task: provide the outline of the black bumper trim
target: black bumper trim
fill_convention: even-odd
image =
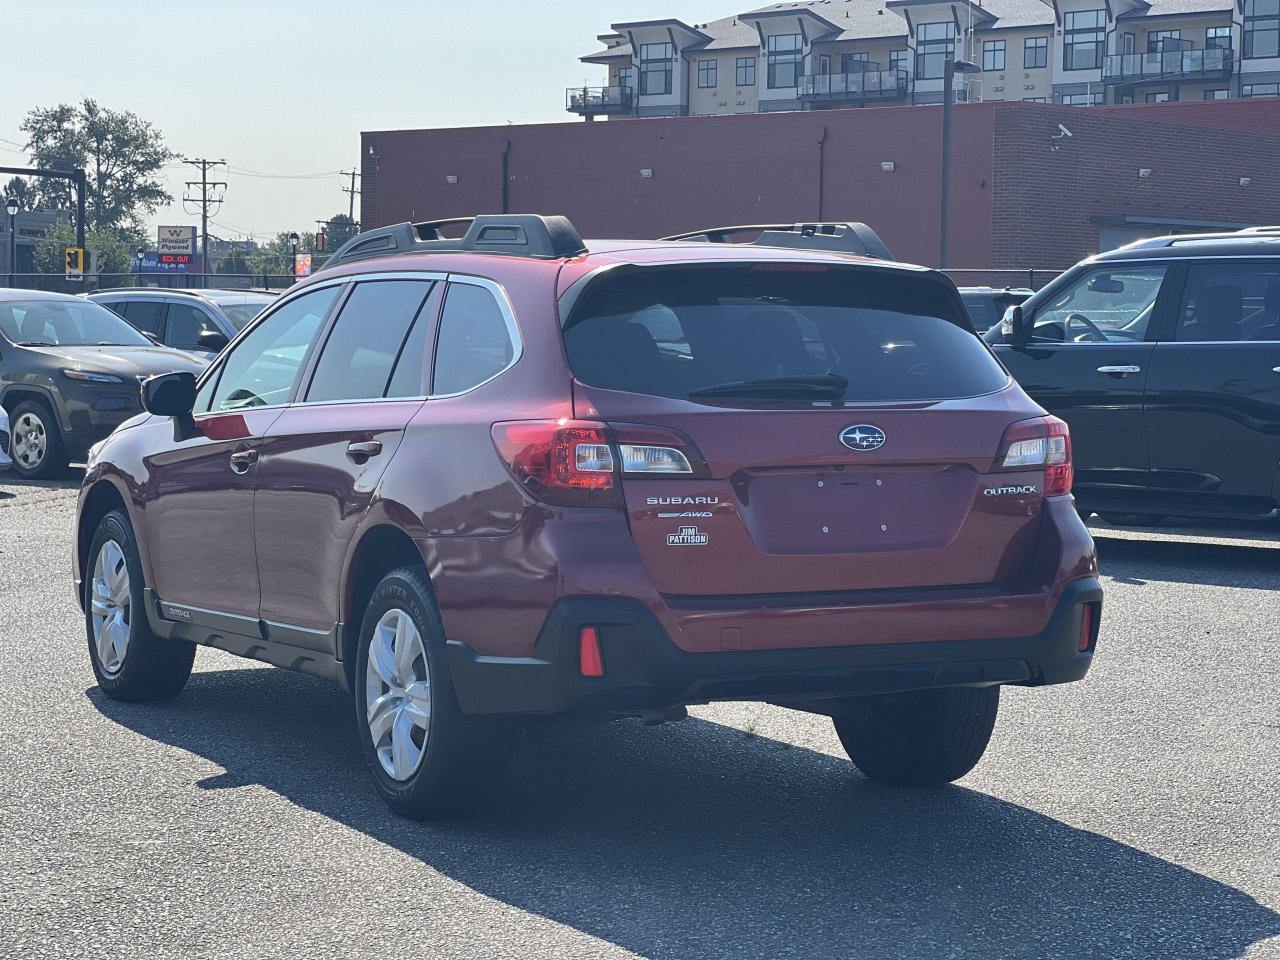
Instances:
[[[660,710],[674,705],[729,700],[751,700],[791,703],[936,687],[1003,684],[1042,685],[1083,679],[1091,664],[1093,648],[1081,653],[1078,648],[1084,606],[1095,605],[1094,631],[1102,603],[1102,584],[1092,576],[1068,584],[1044,631],[1031,637],[689,654],[676,648],[656,621],[640,603],[624,599],[568,598],[559,601],[549,614],[530,658],[483,657],[461,642],[449,640],[447,650],[455,690],[462,710],[470,714],[545,714]],[[607,676],[597,679],[579,677],[576,643],[580,626],[595,625],[600,634]]]

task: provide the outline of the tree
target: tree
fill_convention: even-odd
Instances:
[[[141,231],[147,217],[173,198],[155,174],[176,155],[165,146],[162,134],[151,124],[129,111],[115,111],[100,106],[94,99],[86,98],[77,106],[66,104],[30,110],[20,129],[28,136],[27,150],[35,165],[52,169],[70,169],[82,167],[86,170],[86,221],[88,228],[130,228]],[[40,177],[32,189],[38,209],[68,209],[74,204],[73,187],[69,181]]]
[[[289,239],[290,231],[285,231],[276,234],[273,239],[261,244],[249,256],[248,261],[251,273],[285,275],[292,274],[292,245]],[[296,249],[299,253],[314,252],[314,233],[298,229],[299,242]]]
[[[339,213],[328,219],[326,227],[326,252],[333,252],[359,232],[356,222],[345,213]]]
[[[86,235],[86,271],[89,266],[89,252],[95,253],[97,270],[100,275],[114,275],[109,282],[113,285],[132,285],[132,251],[136,244],[136,236],[126,232],[102,228],[90,230]],[[75,244],[75,230],[69,222],[59,221],[51,226],[36,248],[34,260],[36,272],[62,276],[65,270],[65,249]]]
[[[3,194],[5,198],[14,197],[18,199],[21,208],[25,210],[31,209],[32,199],[30,188],[26,180],[18,176],[14,176],[9,180],[4,189]]]

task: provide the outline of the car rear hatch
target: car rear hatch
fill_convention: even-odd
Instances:
[[[575,378],[575,415],[581,421],[605,421],[619,456],[622,494],[635,542],[656,589],[671,598],[783,600],[797,606],[990,592],[1024,573],[1036,546],[1044,488],[1044,466],[1004,469],[1003,441],[1010,426],[1039,414],[974,334],[951,283],[931,272],[861,266],[761,265],[650,267],[614,271],[581,293],[565,323],[564,342]]]

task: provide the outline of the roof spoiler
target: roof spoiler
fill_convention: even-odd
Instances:
[[[756,239],[744,242],[752,245],[843,252],[885,260],[894,260],[891,252],[872,228],[862,222],[828,222],[822,223],[766,224],[732,226],[700,230],[661,238],[662,241],[687,241],[717,243],[733,243],[730,237],[735,234],[752,232],[757,233]]]
[[[585,245],[573,224],[566,217],[519,214],[498,214],[397,224],[362,232],[339,247],[325,263],[326,268],[344,263],[371,258],[416,253],[463,251],[546,259],[558,259],[586,254]],[[460,238],[446,238],[441,231],[445,227],[467,224],[466,233]]]

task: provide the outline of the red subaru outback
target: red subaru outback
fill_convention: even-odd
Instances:
[[[392,226],[360,235],[248,326],[201,377],[167,373],[143,386],[144,413],[93,449],[79,504],[75,573],[94,672],[107,695],[136,700],[171,697],[184,687],[198,643],[328,678],[351,690],[360,737],[379,792],[396,811],[421,818],[460,809],[499,772],[508,720],[576,713],[676,720],[689,704],[752,699],[831,716],[850,757],[867,776],[902,785],[953,781],[974,767],[992,734],[1001,684],[1042,685],[1082,679],[1093,657],[1102,599],[1093,544],[1073,507],[1068,429],[1029,399],[974,332],[955,286],[939,272],[888,262],[876,236],[858,224],[770,227],[745,244],[718,230],[670,241],[584,241],[563,217],[493,216],[469,219],[464,238],[443,237],[450,222]]]

